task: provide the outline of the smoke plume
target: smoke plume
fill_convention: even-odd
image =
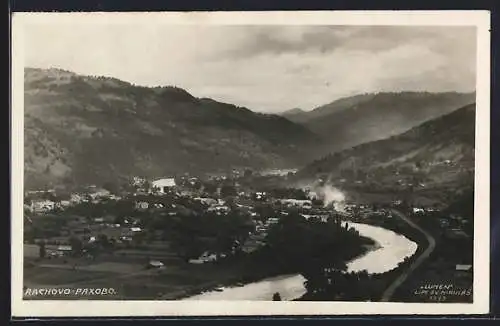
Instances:
[[[324,202],[324,207],[334,206],[333,207],[336,211],[343,212],[345,211],[345,196],[343,192],[337,188],[333,187],[334,186],[328,184],[322,185],[315,184],[311,186],[305,187],[310,190],[309,195],[311,199],[315,198],[320,199]]]

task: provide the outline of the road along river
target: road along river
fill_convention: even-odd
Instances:
[[[392,231],[379,227],[361,223],[347,222],[351,228],[352,227],[359,231],[360,235],[373,239],[378,245],[375,249],[368,252],[364,255],[354,259],[347,264],[348,268],[348,272],[366,270],[370,273],[382,273],[393,269],[407,257],[413,256],[417,249],[417,244],[405,237]],[[287,301],[296,299],[307,293],[304,284],[305,278],[299,274],[293,275],[286,275],[268,278],[238,287],[231,287],[223,288],[222,291],[211,291],[183,299],[184,300],[244,300],[271,301],[274,293],[279,292],[282,300]]]

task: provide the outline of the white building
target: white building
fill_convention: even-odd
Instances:
[[[175,179],[173,178],[164,178],[166,179],[161,179],[153,181],[152,183],[152,187],[153,191],[160,193],[165,193],[169,191],[172,188],[176,186]]]
[[[135,203],[135,208],[141,210],[147,210],[149,207],[149,203],[145,201],[139,201]]]
[[[310,200],[306,200],[288,199],[284,199],[280,200],[281,203],[288,206],[293,206],[305,208],[309,209],[312,208],[312,201]]]
[[[71,194],[70,202],[73,204],[77,204],[83,202],[85,200],[85,196],[82,195],[77,193],[72,193],[74,194]]]
[[[189,263],[194,264],[202,264],[216,261],[218,258],[216,254],[207,252],[205,252],[198,258],[189,260]]]
[[[466,264],[457,264],[456,267],[456,271],[465,271],[467,272],[472,270],[472,265]]]
[[[202,204],[209,205],[217,205],[218,203],[219,202],[215,199],[211,198],[204,198],[198,197],[193,199],[196,201],[198,201],[202,203]]]
[[[30,210],[33,212],[44,212],[53,210],[55,208],[56,204],[55,202],[48,200],[33,200],[31,203]]]
[[[146,179],[141,177],[135,176],[134,176],[131,182],[132,185],[135,186],[139,187],[144,185],[146,181]]]
[[[151,260],[148,265],[149,268],[164,268],[164,266],[165,266],[163,262],[155,260]]]
[[[425,213],[425,210],[423,208],[419,208],[415,207],[414,209],[413,207],[413,213],[416,214],[421,214]]]
[[[230,210],[231,209],[227,206],[217,205],[215,205],[210,207],[206,210],[209,212],[217,212],[218,214],[221,213],[228,213]]]
[[[71,201],[67,200],[63,200],[59,202],[59,206],[62,207],[67,207],[71,206]]]

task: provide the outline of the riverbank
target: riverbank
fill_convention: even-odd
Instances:
[[[407,238],[392,231],[383,229],[375,226],[349,222],[350,226],[355,228],[363,237],[371,237],[374,241],[374,245],[362,247],[363,252],[357,255],[346,263],[348,272],[359,272],[365,270],[368,272],[379,272],[381,269],[390,270],[398,267],[398,263],[408,257],[413,255],[417,249],[417,245]],[[279,292],[282,300],[293,300],[297,301],[316,300],[308,292],[305,285],[306,278],[299,274],[293,275],[282,275],[278,277],[271,278],[267,278],[236,288],[227,286],[219,291],[210,291],[206,293],[195,295],[185,299],[188,300],[272,300],[273,293]],[[379,264],[384,260],[387,264]],[[390,259],[391,256],[398,259]]]
[[[220,280],[212,282],[208,282],[200,285],[186,286],[184,289],[166,294],[158,299],[165,300],[202,300],[200,297],[212,292],[219,293],[220,290],[233,289],[243,287],[253,283],[270,281],[284,279],[288,277],[294,276],[297,274],[288,274],[284,275],[278,271],[271,273],[256,273],[250,276],[244,276],[236,275],[232,277],[229,277],[224,280]]]
[[[282,300],[293,300],[303,295],[306,291],[304,286],[305,278],[297,271],[273,269],[275,270],[261,270],[256,269],[252,275],[240,276],[236,276],[228,279],[222,282],[213,282],[191,288],[174,295],[168,295],[168,299],[199,300],[219,300],[220,295],[224,296],[223,292],[231,291],[231,300],[271,300],[274,293],[279,292],[281,296]],[[356,256],[350,258],[346,263],[364,257],[371,251],[379,249],[381,247],[379,243],[375,242],[372,244],[361,246]],[[360,238],[367,240],[370,238],[364,237]],[[254,293],[250,295],[251,299],[249,299],[249,293]],[[167,297],[162,298],[167,299]]]
[[[415,260],[419,258],[429,245],[425,236],[402,218],[397,220],[371,219],[369,224],[374,224],[378,226],[372,226],[386,231],[386,232],[399,235],[399,239],[405,239],[411,243],[411,248],[408,248],[407,254],[401,255],[402,251],[398,253],[397,244],[393,253],[389,252],[387,257],[393,256],[398,258],[388,262],[380,257],[371,257],[372,261],[364,262],[372,266],[371,271],[367,268],[367,273],[358,273],[357,275],[352,273],[337,273],[328,276],[336,286],[324,285],[325,289],[316,293],[308,292],[296,301],[316,301],[320,300],[331,301],[380,301],[390,286],[411,267]],[[360,270],[353,269],[349,272],[359,272]],[[385,300],[392,301],[385,294]],[[401,212],[393,211],[394,214],[401,214]]]

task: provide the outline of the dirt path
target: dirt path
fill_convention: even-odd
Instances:
[[[421,228],[402,213],[396,210],[392,210],[393,213],[402,219],[412,227],[424,234],[429,244],[425,251],[411,264],[409,268],[394,281],[386,290],[383,294],[381,301],[384,302],[388,302],[397,289],[408,277],[414,270],[418,267],[428,258],[435,248],[436,244],[435,239],[427,232]]]

